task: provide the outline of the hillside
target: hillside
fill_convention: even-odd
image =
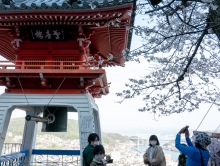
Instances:
[[[41,136],[50,134],[56,137],[58,137],[65,140],[70,140],[77,139],[79,138],[78,125],[78,120],[68,119],[68,124],[67,122],[68,127],[67,128],[67,132],[62,132],[58,133],[54,132],[41,132],[42,123],[39,123],[38,126],[38,136]],[[6,137],[6,142],[13,142],[12,140],[14,136],[22,136],[25,122],[25,119],[23,118],[12,118],[9,125],[7,133],[11,132],[14,135],[11,137]],[[102,140],[103,144],[110,144],[116,142],[114,141],[124,142],[128,141],[128,137],[115,133],[108,133],[102,132]]]

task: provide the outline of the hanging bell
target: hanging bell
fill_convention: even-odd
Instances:
[[[67,132],[67,107],[47,107],[44,112],[43,114],[43,118],[44,117],[51,119],[49,118],[54,118],[53,123],[44,123],[43,122],[41,131],[44,132]],[[54,115],[52,116],[54,117],[50,117],[50,114]]]

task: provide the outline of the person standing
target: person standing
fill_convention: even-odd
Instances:
[[[211,143],[211,139],[209,135],[203,132],[199,133],[195,136],[195,143],[194,141],[195,146],[194,147],[189,137],[189,133],[188,128],[184,127],[177,133],[175,141],[175,147],[180,151],[187,156],[186,165],[187,166],[207,166],[210,155],[208,150],[206,149],[209,144]],[[185,133],[185,135],[186,141],[188,146],[181,145],[180,141],[181,139],[181,134],[182,134]]]
[[[143,157],[144,159],[144,164],[147,164],[151,166],[166,166],[166,162],[164,154],[162,148],[161,149],[159,141],[156,135],[151,135],[149,139],[149,146],[150,146],[146,151]]]
[[[94,157],[93,153],[94,147],[94,146],[99,145],[99,141],[100,141],[98,134],[94,133],[91,133],[88,138],[88,144],[85,148],[83,152],[83,166],[90,166],[90,164],[91,164]]]
[[[102,145],[98,145],[94,147],[94,152],[93,150],[94,157],[91,164],[89,165],[92,166],[106,166],[107,162],[104,160],[105,154],[105,150],[103,146]]]
[[[186,166],[186,164],[187,156],[180,151],[180,154],[178,158],[178,166]],[[186,144],[182,144],[180,145],[187,146]]]

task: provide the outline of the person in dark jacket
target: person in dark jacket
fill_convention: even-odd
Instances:
[[[195,145],[194,147],[189,137],[189,133],[188,128],[184,127],[185,128],[182,128],[176,136],[175,145],[177,149],[187,156],[186,166],[207,166],[210,155],[208,150],[206,149],[209,144],[211,143],[211,139],[209,135],[203,132],[199,133],[195,136]],[[188,146],[181,145],[180,142],[181,138],[180,137],[182,133],[185,133],[186,141]]]
[[[180,151],[180,154],[178,158],[178,166],[186,166],[186,164],[187,156]],[[188,145],[185,144],[180,144],[186,146]]]
[[[99,140],[100,142],[99,136],[95,133],[91,133],[88,138],[88,144],[84,150],[83,153],[83,166],[90,166],[90,164],[91,164],[94,157],[93,153],[94,147],[94,146],[99,145]]]

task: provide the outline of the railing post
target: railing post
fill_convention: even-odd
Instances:
[[[68,165],[75,165],[73,166],[79,165],[79,157],[74,158],[76,157],[74,156],[80,156],[80,150],[58,150],[46,149],[48,150],[40,149],[33,149],[32,151],[32,155],[36,157],[33,158],[37,159],[35,158],[39,159],[36,161],[35,159],[32,163],[32,165],[38,164],[36,163],[41,163],[43,165],[48,165],[46,166],[53,165],[63,165],[61,166]],[[53,156],[58,156],[58,160],[53,161]],[[40,157],[40,158],[38,157],[39,155]]]
[[[24,65],[25,65],[23,60],[21,64],[21,69],[24,69]]]
[[[60,64],[60,70],[63,70],[63,61],[61,61]]]

